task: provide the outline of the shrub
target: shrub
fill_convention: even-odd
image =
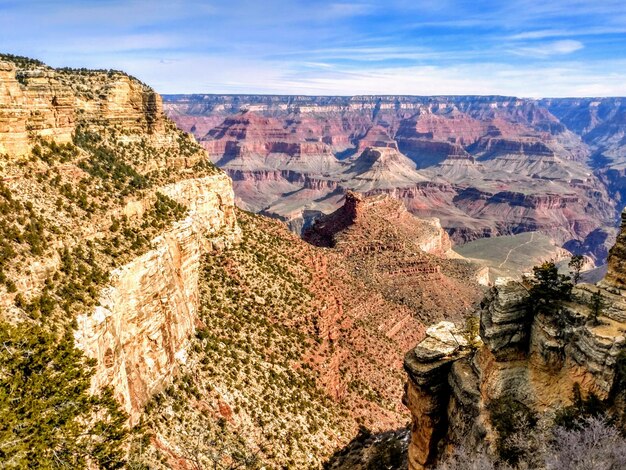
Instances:
[[[514,437],[517,435],[524,434],[535,427],[537,423],[537,416],[532,410],[522,403],[509,396],[505,396],[492,401],[489,406],[490,419],[498,434],[497,445],[498,453],[503,460],[513,465],[517,464],[520,459],[523,455],[523,450],[516,445]]]
[[[600,290],[598,290],[592,294],[589,305],[590,311],[589,322],[592,326],[596,326],[600,324],[599,317],[603,314],[606,307],[606,302]]]
[[[123,468],[124,443],[127,436],[126,417],[108,389],[96,395],[89,395],[90,378],[93,373],[94,362],[86,358],[74,346],[72,333],[68,331],[59,338],[37,325],[21,325],[17,327],[6,323],[0,323],[0,342],[3,346],[0,350],[0,461],[4,462],[5,468],[85,468],[88,461],[104,469]]]

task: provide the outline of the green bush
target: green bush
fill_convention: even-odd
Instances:
[[[59,337],[37,325],[24,324],[13,326],[7,323],[0,323],[0,342],[3,346],[0,350],[0,460],[5,468],[83,468],[90,462],[103,469],[115,469],[124,467],[124,445],[128,432],[125,426],[127,416],[120,409],[110,390],[106,389],[95,396],[89,393],[90,379],[93,373],[94,361],[87,359],[75,348],[71,332],[67,331]]]
[[[569,276],[559,274],[555,263],[550,261],[542,264],[543,265],[533,267],[534,277],[531,281],[531,285],[529,293],[529,307],[535,314],[539,311],[552,314],[557,313],[560,309],[563,302],[571,299],[571,293],[573,286]]]

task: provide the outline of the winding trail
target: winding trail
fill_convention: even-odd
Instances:
[[[536,232],[531,232],[531,237],[528,241],[517,246],[509,250],[505,259],[499,266],[498,264],[498,269],[501,268],[507,263],[512,252],[523,246],[524,246],[533,242],[534,236]]]

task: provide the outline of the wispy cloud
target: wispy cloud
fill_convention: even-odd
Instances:
[[[551,42],[515,47],[511,49],[512,53],[523,56],[527,56],[539,58],[549,58],[556,55],[564,55],[573,53],[583,48],[584,46],[582,42],[574,40],[560,40]]]
[[[522,32],[508,36],[508,40],[517,40],[540,39],[577,36],[595,36],[619,34],[626,33],[626,23],[622,26],[606,26],[587,28],[579,28],[571,30],[555,29],[548,29]]]
[[[384,2],[369,0],[211,0],[64,0],[0,0],[0,45],[7,52],[33,56],[55,65],[123,68],[164,92],[240,92],[341,94],[360,93],[458,94],[471,93],[530,95],[626,94],[626,3],[621,0],[556,0],[540,2],[533,0],[473,0],[388,0]]]

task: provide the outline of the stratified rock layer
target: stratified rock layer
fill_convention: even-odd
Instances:
[[[289,223],[293,230],[300,231],[309,224],[313,213],[329,213],[340,207],[342,195],[351,190],[372,194],[385,193],[403,200],[408,210],[419,216],[437,217],[456,242],[467,242],[478,238],[540,230],[571,251],[589,254],[593,260],[602,263],[606,257],[606,244],[602,237],[612,243],[615,208],[605,186],[620,177],[603,173],[600,181],[587,163],[591,148],[547,109],[546,102],[497,96],[431,97],[377,96],[330,97],[185,95],[166,97],[166,112],[189,131],[197,123],[194,131],[216,163],[234,178],[237,203],[250,210],[279,218]],[[222,123],[206,132],[206,122],[222,118]],[[590,236],[600,226],[602,232]]]
[[[446,347],[433,347],[441,343],[431,338],[426,339],[406,355],[404,364],[408,375],[404,401],[413,415],[412,437],[409,449],[409,468],[413,470],[431,468],[451,446],[462,445],[495,453],[497,434],[490,421],[488,406],[494,400],[507,396],[540,413],[557,410],[572,403],[575,383],[579,385],[584,397],[593,394],[602,400],[613,400],[620,391],[615,389],[618,382],[618,359],[626,350],[626,309],[623,266],[626,258],[623,248],[626,226],[623,225],[617,244],[610,252],[608,276],[597,285],[581,284],[574,289],[574,301],[565,303],[561,317],[540,312],[532,316],[528,311],[526,287],[520,283],[511,283],[494,287],[484,299],[480,311],[480,335],[485,345],[472,352],[460,343]],[[591,312],[589,305],[592,294],[599,290],[607,305],[598,325],[589,320]]]
[[[188,217],[152,241],[153,249],[113,272],[111,285],[103,290],[100,303],[93,314],[80,316],[75,337],[77,344],[88,356],[98,359],[98,368],[93,383],[94,387],[111,386],[133,421],[137,420],[143,406],[153,394],[163,388],[175,373],[178,362],[185,362],[187,340],[194,331],[199,320],[197,313],[199,293],[198,280],[201,258],[206,252],[229,245],[237,240],[239,232],[235,219],[232,186],[229,178],[224,174],[200,179],[185,180],[162,187],[160,191],[190,209]]]
[[[147,86],[128,76],[119,72],[107,74],[103,73],[95,78],[89,75],[51,69],[42,65],[18,72],[15,65],[9,62],[0,61],[0,153],[19,155],[30,152],[33,143],[28,133],[53,139],[57,143],[70,143],[78,120],[105,120],[111,123],[123,125],[127,130],[144,131],[146,123],[148,132],[163,132],[162,103],[161,97]]]
[[[603,282],[607,285],[612,286],[618,289],[622,289],[626,288],[626,210],[621,215],[621,224],[622,230],[609,254],[608,263],[608,272]]]

